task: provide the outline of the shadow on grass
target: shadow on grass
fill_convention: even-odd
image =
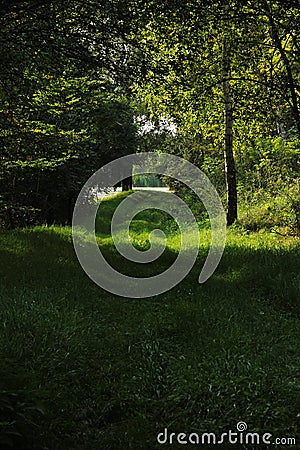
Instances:
[[[34,375],[24,388],[35,391],[45,404],[50,418],[40,433],[51,441],[54,429],[57,437],[51,448],[94,449],[101,442],[102,448],[113,449],[138,448],[156,448],[155,438],[165,425],[180,432],[233,429],[238,420],[245,420],[254,429],[282,434],[286,432],[295,433],[297,409],[295,391],[300,388],[295,366],[298,349],[299,327],[296,319],[299,313],[299,253],[296,249],[252,248],[245,239],[240,246],[229,242],[220,265],[212,278],[202,286],[196,281],[208,250],[202,247],[197,264],[186,279],[170,291],[155,298],[137,300],[116,297],[102,290],[87,278],[76,259],[71,240],[71,230],[67,228],[37,228],[0,233],[1,300],[0,312],[3,319],[1,346],[2,353],[15,355],[18,364]],[[110,246],[106,245],[102,250],[117,266],[124,267]],[[159,271],[177,255],[169,249],[160,263]],[[138,264],[126,269],[136,274]]]
[[[244,291],[246,301],[249,296],[256,296],[257,300],[279,308],[288,313],[299,315],[300,281],[300,270],[299,248],[295,247],[290,249],[278,248],[255,248],[247,247],[244,240],[242,247],[228,242],[220,264],[215,273],[200,289],[214,296],[228,290],[236,292]],[[39,283],[43,286],[50,288],[68,286],[72,290],[81,287],[92,287],[92,291],[102,291],[90,281],[79,264],[73,248],[70,228],[49,228],[23,229],[0,233],[0,265],[2,276],[2,285],[14,287],[20,284],[24,287],[29,284]],[[176,259],[177,253],[167,248],[161,257],[153,263],[145,264],[137,264],[124,259],[111,244],[106,242],[101,246],[101,250],[108,261],[113,267],[129,276],[152,276],[166,270]],[[208,249],[202,247],[195,267],[184,283],[189,285],[190,289],[198,289],[197,276],[200,272],[206,257]]]

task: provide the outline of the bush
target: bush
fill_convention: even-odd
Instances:
[[[0,201],[0,228],[6,229],[10,229],[22,227],[33,226],[41,223],[41,210],[31,206],[27,206],[15,204],[10,204]]]
[[[286,187],[279,191],[274,195],[263,190],[258,191],[253,197],[251,202],[246,204],[241,209],[241,218],[238,222],[249,230],[254,231],[261,229],[267,229],[276,231],[280,231],[279,228],[284,228],[286,234],[296,235],[300,236],[300,180],[294,180],[291,185]]]
[[[139,175],[141,174],[135,174],[133,177],[133,182],[134,186],[141,187],[163,187],[165,186],[161,179],[157,176],[154,174],[145,174]]]
[[[236,149],[236,163],[238,184],[240,195],[243,199],[247,201],[259,191],[263,189],[273,195],[285,188],[287,184],[294,180],[299,176],[300,162],[300,141],[296,139],[287,141],[278,137],[273,139],[267,139],[257,138],[253,143],[239,143],[239,148]]]

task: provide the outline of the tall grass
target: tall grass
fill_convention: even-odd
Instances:
[[[148,299],[130,299],[113,296],[92,283],[82,270],[73,251],[70,227],[38,227],[0,233],[1,301],[1,330],[0,349],[2,360],[1,373],[0,422],[2,430],[2,448],[33,449],[157,449],[156,435],[166,427],[173,432],[218,432],[235,428],[237,421],[246,421],[250,431],[269,432],[276,437],[297,435],[299,416],[299,345],[300,339],[299,316],[300,281],[299,270],[299,239],[265,232],[248,232],[238,228],[229,229],[227,244],[223,258],[214,276],[204,285],[197,284],[197,278],[208,250],[210,239],[209,228],[201,226],[201,244],[198,261],[186,279],[167,293]],[[167,235],[168,248],[155,266],[142,269],[148,274],[161,271],[176,258],[179,242],[178,230],[170,218],[157,211],[145,211],[137,216],[131,227],[131,240],[140,249],[147,249],[149,231],[162,226]],[[105,255],[117,269],[130,274],[142,270],[116,254],[109,232],[109,221],[116,206],[124,198],[121,194],[104,201],[99,211],[97,222],[98,241]],[[239,448],[253,448],[249,445]]]

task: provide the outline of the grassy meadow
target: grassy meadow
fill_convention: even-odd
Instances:
[[[74,252],[70,227],[39,227],[2,231],[0,235],[1,297],[0,312],[1,322],[0,349],[1,355],[0,448],[55,450],[142,449],[169,448],[158,444],[156,437],[165,427],[174,433],[215,432],[220,435],[224,430],[236,430],[237,421],[245,421],[250,432],[270,433],[275,437],[297,436],[299,428],[300,373],[299,369],[300,315],[300,238],[283,236],[268,231],[250,232],[239,226],[229,228],[226,248],[220,264],[214,275],[202,286],[196,282],[209,248],[210,231],[205,221],[201,227],[201,244],[197,262],[185,280],[168,292],[152,298],[130,299],[115,296],[101,289],[90,280],[81,268]],[[102,201],[97,222],[98,242],[107,259],[119,270],[128,274],[149,274],[161,272],[174,261],[179,249],[180,238],[175,224],[160,211],[141,212],[132,223],[131,232],[132,241],[139,250],[148,248],[147,236],[152,229],[161,227],[167,234],[167,249],[157,262],[142,269],[136,264],[127,262],[114,249],[109,232],[110,217],[125,194],[120,194]],[[258,448],[247,444],[229,448]],[[175,443],[171,448],[183,448]]]

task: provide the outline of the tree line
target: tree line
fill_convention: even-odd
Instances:
[[[84,181],[99,167],[117,157],[140,150],[165,151],[185,157],[203,169],[222,193],[227,206],[227,221],[230,226],[238,217],[238,198],[246,201],[263,191],[275,196],[284,191],[295,221],[299,220],[298,194],[300,114],[299,106],[300,8],[297,0],[214,1],[210,2],[191,0],[178,1],[106,0],[33,1],[13,0],[1,2],[0,25],[1,63],[0,74],[0,137],[1,147],[0,188],[1,216],[4,226],[15,227],[41,222],[70,222],[74,202]],[[159,132],[138,133],[140,116],[159,125],[161,118],[166,118],[176,125],[176,133],[171,133],[167,128]]]

